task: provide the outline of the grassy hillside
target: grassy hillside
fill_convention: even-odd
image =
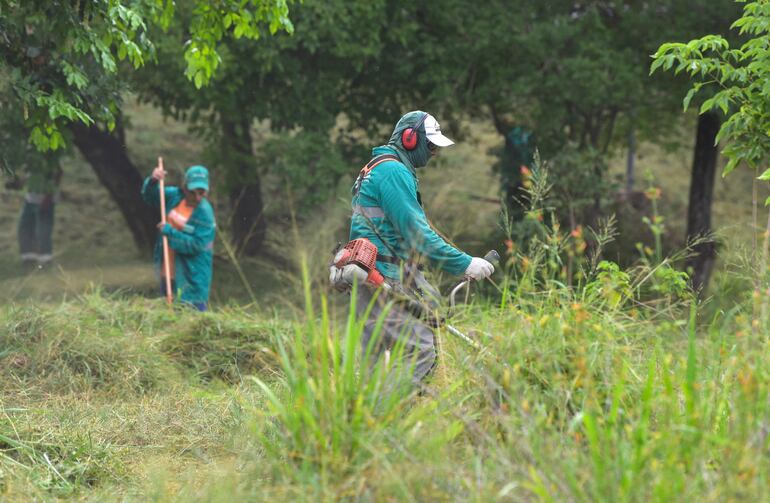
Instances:
[[[187,310],[167,311],[160,302],[96,293],[46,308],[23,302],[0,310],[0,410],[0,495],[9,500],[72,498],[81,500],[232,501],[399,500],[685,501],[766,500],[770,375],[765,360],[767,330],[752,333],[747,314],[739,308],[697,325],[695,307],[670,295],[642,304],[632,300],[617,304],[599,290],[579,296],[557,285],[529,289],[523,280],[515,291],[505,291],[461,311],[452,322],[484,346],[480,352],[442,330],[439,334],[440,364],[423,396],[383,391],[377,372],[367,373],[355,362],[361,324],[342,310],[326,310],[317,302],[295,321],[242,309],[225,309],[202,316]],[[647,270],[629,280],[639,285]]]

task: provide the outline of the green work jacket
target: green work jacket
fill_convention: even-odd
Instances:
[[[168,237],[169,247],[174,250],[176,297],[183,302],[194,303],[208,303],[212,275],[213,255],[213,244],[215,236],[216,226],[213,209],[207,199],[203,199],[193,211],[183,230],[177,230],[167,223],[161,232]],[[150,206],[160,208],[160,197],[159,184],[151,177],[146,177],[142,189],[142,197]],[[167,214],[183,200],[184,192],[178,187],[170,186],[165,188],[165,201]],[[160,235],[154,250],[154,261],[159,271],[162,264],[162,240]]]
[[[389,160],[377,165],[364,179],[357,194],[352,197],[353,214],[351,220],[350,239],[367,238],[378,247],[378,256],[392,257],[395,253],[398,259],[405,261],[412,257],[425,257],[435,266],[452,275],[461,275],[471,262],[471,257],[448,243],[431,228],[421,205],[418,182],[414,169],[399,161]],[[398,264],[377,260],[376,268],[385,276],[397,280],[401,278]],[[373,157],[385,154],[399,155],[397,149],[389,145],[373,148]]]

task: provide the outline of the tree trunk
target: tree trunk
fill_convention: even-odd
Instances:
[[[125,219],[137,247],[144,251],[152,251],[157,235],[156,223],[160,220],[156,210],[150,207],[141,199],[142,175],[129,158],[125,144],[122,126],[118,125],[112,134],[102,130],[95,126],[87,126],[78,122],[74,122],[69,126],[74,136],[74,143],[92,167],[102,185],[107,189]]]
[[[629,129],[628,138],[628,150],[627,155],[626,178],[626,194],[630,196],[633,191],[635,171],[636,141],[634,128],[633,127]]]
[[[249,121],[236,122],[222,117],[221,121],[223,134],[222,139],[224,156],[222,160],[227,166],[229,182],[229,196],[232,208],[231,227],[235,247],[237,252],[252,256],[259,252],[264,242],[266,233],[266,221],[263,214],[264,208],[259,175],[256,168],[252,151],[252,141]]]
[[[688,212],[687,238],[688,242],[695,238],[709,234],[711,230],[711,211],[718,153],[718,148],[715,144],[716,136],[720,128],[720,119],[716,113],[709,112],[699,116],[692,172]],[[701,291],[706,289],[712,271],[716,256],[716,244],[712,241],[708,241],[696,245],[693,250],[694,254],[687,262],[686,267],[692,269],[692,286],[697,291]]]

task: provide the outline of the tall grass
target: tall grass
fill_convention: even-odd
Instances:
[[[631,288],[619,301],[602,290],[607,278],[597,274],[581,290],[556,281],[526,281],[460,308],[451,322],[483,345],[481,352],[440,329],[439,362],[428,392],[383,394],[384,361],[370,373],[362,362],[359,346],[362,320],[347,310],[335,310],[306,288],[305,315],[291,323],[234,309],[218,313],[174,312],[146,301],[96,294],[56,306],[17,305],[2,312],[3,387],[0,396],[0,495],[21,500],[22,495],[92,497],[100,499],[217,500],[451,500],[474,501],[505,500],[580,501],[767,500],[770,371],[765,361],[767,335],[752,336],[750,301],[705,321],[697,315],[705,309],[690,297],[650,298],[652,290]],[[652,269],[609,272],[611,280],[637,285]],[[148,472],[161,464],[164,475],[149,476]]]
[[[296,325],[294,335],[279,347],[280,378],[256,378],[254,396],[264,395],[245,410],[248,420],[235,453],[243,468],[224,470],[201,488],[178,493],[173,496],[208,501],[230,497],[253,500],[448,500],[471,501],[508,500],[579,501],[766,500],[769,371],[763,362],[765,340],[752,339],[743,306],[703,324],[697,324],[698,305],[692,299],[676,304],[685,317],[671,316],[672,309],[659,310],[660,303],[628,303],[609,310],[606,303],[560,286],[547,291],[532,290],[503,304],[493,298],[462,309],[453,322],[469,331],[485,348],[481,352],[440,330],[440,364],[429,393],[419,396],[404,394],[382,403],[378,381],[362,371],[356,353],[361,320],[349,314],[338,320],[321,304],[320,312],[308,301],[308,317]]]
[[[410,394],[409,371],[409,361],[403,362],[403,346],[395,347],[390,356],[368,366],[377,336],[384,319],[384,314],[379,317],[374,336],[360,361],[362,335],[366,316],[357,318],[354,304],[341,327],[330,319],[327,302],[322,297],[319,316],[316,320],[309,284],[306,280],[306,298],[307,322],[296,325],[294,336],[286,344],[278,342],[282,377],[271,385],[261,379],[254,380],[267,398],[266,416],[253,427],[257,440],[269,456],[284,461],[273,476],[305,484],[320,496],[329,496],[328,487],[350,473],[359,472],[377,452],[377,444],[388,431],[391,424],[405,413],[404,397]]]
[[[574,244],[557,226],[544,225],[526,249],[512,250],[509,274],[487,300],[481,299],[461,310],[452,322],[468,331],[482,347],[481,352],[440,329],[440,367],[426,396],[400,396],[381,411],[376,407],[380,390],[355,371],[355,345],[360,323],[349,311],[342,319],[331,317],[324,300],[317,314],[306,288],[306,315],[289,346],[280,346],[282,376],[276,381],[257,380],[258,388],[267,398],[267,409],[253,407],[252,427],[243,433],[249,440],[238,455],[248,467],[243,474],[233,473],[185,496],[214,501],[228,494],[255,500],[286,498],[305,500],[448,500],[471,501],[508,500],[576,501],[767,500],[768,439],[770,371],[763,364],[767,335],[751,335],[750,301],[699,323],[702,307],[687,288],[685,277],[672,268],[672,259],[647,253],[637,266],[625,271],[600,258],[600,249],[576,264],[583,270],[574,285],[564,280],[564,252]],[[596,243],[606,242],[611,231],[598,232]]]
[[[480,351],[442,329],[438,330],[439,365],[423,395],[384,384],[400,360],[397,354],[369,369],[360,349],[363,320],[351,309],[318,293],[307,271],[302,279],[304,304],[293,320],[234,307],[206,314],[167,310],[158,302],[97,293],[53,306],[22,304],[2,308],[0,319],[0,498],[91,498],[100,500],[297,501],[768,501],[770,368],[766,362],[768,326],[752,330],[750,295],[726,307],[696,301],[669,259],[650,253],[635,266],[624,271],[598,253],[568,256],[582,237],[549,224],[546,217],[534,240],[509,252],[505,275],[456,313],[451,322],[477,341]]]

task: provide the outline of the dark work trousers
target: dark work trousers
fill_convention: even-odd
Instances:
[[[52,259],[52,236],[54,220],[54,203],[42,204],[25,201],[18,224],[18,241],[22,260],[36,260],[40,263],[46,263]]]
[[[397,303],[388,303],[388,296],[380,292],[374,303],[364,327],[361,343],[362,354],[365,356],[371,340],[374,336],[378,319],[385,309],[389,305],[384,321],[371,350],[369,365],[373,365],[383,354],[387,350],[392,351],[398,343],[403,344],[403,364],[411,369],[411,383],[419,387],[436,365],[437,355],[433,330],[423,321],[405,309]],[[358,317],[363,316],[374,295],[373,291],[365,287],[358,288],[356,303],[356,310]],[[393,379],[401,379],[396,375]]]

